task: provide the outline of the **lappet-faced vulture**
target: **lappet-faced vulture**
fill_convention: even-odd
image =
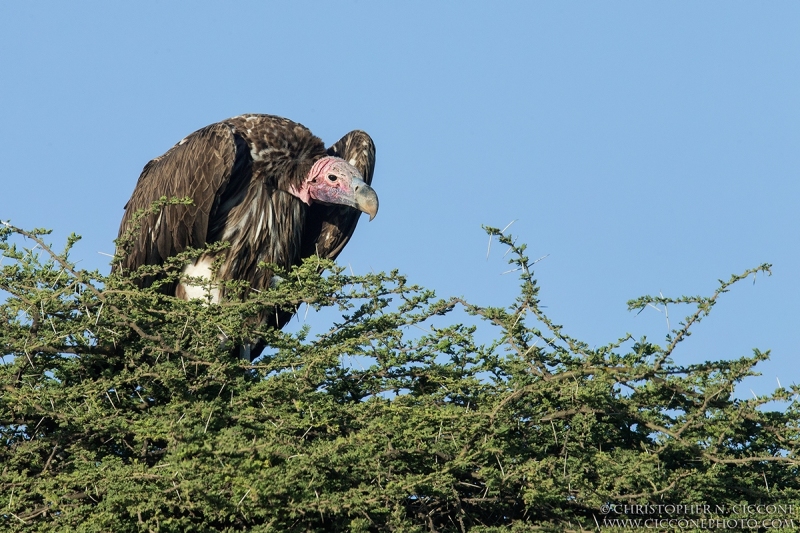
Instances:
[[[195,205],[167,205],[156,215],[147,215],[129,253],[113,268],[131,271],[142,265],[158,264],[190,247],[199,249],[208,243],[225,241],[230,242],[214,280],[246,280],[252,289],[260,290],[273,282],[273,273],[257,267],[260,262],[271,263],[287,268],[314,254],[334,260],[350,239],[362,211],[374,218],[378,209],[378,198],[371,186],[375,161],[375,145],[364,131],[352,131],[328,148],[304,126],[281,117],[257,114],[239,116],[207,126],[187,136],[163,155],[152,160],[144,168],[125,210],[120,229],[120,236],[127,230],[133,214],[163,197],[190,197]],[[211,266],[216,257],[206,254],[184,268],[184,275],[212,279]],[[204,289],[184,281],[174,286],[174,296],[187,299],[206,296]],[[264,318],[277,328],[282,327],[292,314],[284,311]],[[221,289],[211,289],[211,298],[216,301],[225,296]]]

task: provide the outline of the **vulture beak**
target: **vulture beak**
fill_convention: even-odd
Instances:
[[[379,205],[378,197],[375,191],[367,183],[362,180],[357,178],[352,178],[352,187],[355,203],[354,207],[359,210],[370,215],[370,221],[375,217],[378,211]]]

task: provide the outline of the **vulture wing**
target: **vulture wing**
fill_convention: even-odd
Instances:
[[[138,209],[146,209],[161,197],[191,197],[195,205],[171,205],[163,207],[159,213],[145,216],[141,221],[141,229],[135,239],[130,253],[118,267],[130,272],[142,265],[160,264],[169,257],[181,252],[190,247],[205,246],[210,227],[219,224],[226,205],[245,190],[251,173],[251,164],[245,141],[234,135],[230,126],[224,123],[217,123],[199,130],[185,138],[163,155],[150,161],[143,169],[131,198],[126,205],[120,228],[120,236],[127,230],[133,215]]]
[[[353,208],[333,205],[314,204],[309,208],[305,225],[301,257],[307,257],[314,254],[331,259],[335,259],[350,239],[360,217],[361,213]],[[342,158],[357,168],[367,184],[371,185],[374,171],[376,150],[373,141],[367,133],[359,130],[354,130],[344,136],[327,150],[328,155]]]

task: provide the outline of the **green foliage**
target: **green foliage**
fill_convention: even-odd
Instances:
[[[567,335],[543,313],[525,249],[495,228],[487,230],[511,249],[513,266],[520,272],[521,294],[508,308],[479,307],[459,299],[437,300],[433,292],[411,285],[397,272],[348,277],[332,263],[314,258],[288,273],[275,289],[216,305],[183,301],[135,287],[130,278],[82,270],[68,257],[75,235],[61,253],[52,252],[42,239],[46,232],[4,227],[0,232],[3,254],[0,346],[6,362],[0,368],[0,528],[5,531],[485,531],[576,531],[595,528],[630,504],[710,504],[720,518],[740,518],[734,505],[796,505],[799,501],[797,387],[779,389],[772,396],[746,400],[733,398],[733,389],[769,353],[756,351],[752,357],[677,365],[671,354],[734,282],[757,272],[769,272],[769,264],[733,277],[707,298],[640,298],[628,306],[689,304],[695,309],[662,345],[629,336],[595,349]],[[343,317],[325,333],[311,338],[307,329],[292,334],[259,326],[258,315],[301,305],[338,306]],[[439,326],[459,307],[496,328],[496,342],[480,346],[470,325]],[[236,358],[233,347],[260,338],[268,344],[264,357],[251,364]],[[199,252],[189,252],[171,264],[131,275],[177,274],[181,263]],[[649,518],[713,518],[696,511],[678,517],[666,510]],[[775,399],[789,403],[784,412],[766,410],[765,404]]]

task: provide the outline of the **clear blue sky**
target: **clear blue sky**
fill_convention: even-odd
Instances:
[[[676,355],[681,362],[746,355],[755,347],[773,350],[773,359],[739,393],[764,392],[799,380],[800,212],[800,4],[793,2],[492,2],[339,2],[130,2],[5,2],[0,5],[0,218],[24,227],[54,227],[58,245],[71,230],[85,236],[75,255],[85,266],[107,268],[107,258],[96,252],[112,252],[122,209],[144,164],[199,127],[244,112],[276,113],[304,124],[330,144],[355,127],[369,131],[379,148],[374,185],[381,199],[381,212],[371,224],[364,219],[339,261],[359,272],[397,268],[443,296],[462,295],[484,306],[510,304],[518,285],[495,246],[488,261],[482,223],[501,227],[518,218],[511,230],[529,245],[531,257],[550,255],[536,266],[544,306],[568,332],[598,346],[629,332],[662,340],[667,328],[662,314],[650,309],[638,316],[626,311],[625,301],[642,294],[710,294],[720,279],[767,261],[774,264],[774,276],[743,284],[726,296]],[[690,310],[670,309],[672,326]]]

